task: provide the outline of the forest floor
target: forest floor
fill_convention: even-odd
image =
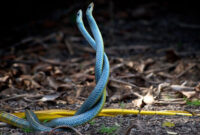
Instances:
[[[105,51],[108,56],[110,63],[110,78],[107,87],[107,100],[104,108],[142,109],[143,110],[181,110],[190,112],[194,116],[177,116],[141,115],[129,115],[113,117],[98,117],[86,124],[75,128],[84,135],[95,134],[113,135],[111,134],[134,135],[142,134],[149,135],[158,135],[162,134],[179,135],[195,135],[200,134],[200,117],[194,115],[200,112],[200,49],[199,45],[200,37],[200,26],[187,21],[181,15],[168,13],[163,16],[153,16],[144,19],[137,16],[136,12],[126,11],[118,11],[111,20],[110,15],[100,9],[94,13],[98,23],[104,39]],[[78,109],[91,92],[95,86],[94,70],[95,60],[95,52],[88,44],[79,32],[73,19],[64,17],[55,22],[48,20],[37,26],[31,27],[35,30],[35,34],[24,37],[21,41],[0,51],[0,109],[9,112],[23,112],[27,107],[33,110],[60,109],[70,109],[74,110]],[[1,123],[0,130],[0,134],[35,134],[33,133],[27,133],[20,129]],[[147,11],[143,14],[147,17],[151,13]],[[43,33],[39,33],[42,27]],[[130,19],[130,13],[133,17]]]

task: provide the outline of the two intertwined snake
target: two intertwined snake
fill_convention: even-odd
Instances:
[[[51,131],[54,127],[67,125],[68,126],[77,126],[85,123],[93,119],[102,109],[105,102],[106,96],[106,87],[109,76],[109,62],[104,50],[103,40],[99,29],[94,18],[93,19],[92,13],[94,5],[92,2],[88,7],[86,13],[87,19],[93,35],[95,39],[93,39],[87,31],[83,23],[82,18],[82,11],[80,10],[78,11],[76,20],[78,27],[82,34],[88,42],[96,52],[95,76],[96,82],[96,86],[88,98],[82,105],[78,110],[74,116],[70,117],[57,118],[50,121],[51,122],[43,123],[41,124],[37,117],[31,110],[27,110],[25,111],[27,120],[19,118],[15,116],[5,112],[0,112],[0,116],[3,121],[15,126],[25,129],[31,129],[35,131]]]

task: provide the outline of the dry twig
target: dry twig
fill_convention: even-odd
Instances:
[[[15,99],[20,98],[26,97],[33,98],[38,98],[44,96],[40,94],[36,95],[24,94],[20,94],[22,95],[15,95],[12,97],[1,99],[0,102],[5,102],[6,101]]]
[[[186,73],[191,69],[197,65],[195,64],[190,65],[187,69],[186,69],[182,72],[176,76],[176,79],[180,78],[182,76]]]
[[[139,87],[134,84],[127,82],[126,82],[122,80],[118,80],[111,77],[109,80],[112,81],[123,84],[129,85],[133,87],[134,88],[139,89]]]

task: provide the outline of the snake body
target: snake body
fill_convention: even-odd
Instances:
[[[0,117],[6,122],[21,128],[28,129],[32,129],[35,131],[51,131],[53,127],[66,125],[69,126],[77,126],[85,123],[89,121],[99,114],[98,113],[102,110],[102,109],[106,99],[106,87],[109,76],[109,62],[107,57],[105,53],[104,54],[103,40],[99,29],[97,25],[95,20],[92,15],[93,7],[93,3],[91,3],[88,7],[86,13],[87,19],[93,35],[95,39],[93,39],[87,31],[83,23],[82,18],[82,11],[80,10],[78,11],[77,16],[77,23],[78,27],[82,34],[88,42],[96,52],[96,56],[95,73],[96,86],[92,92],[87,99],[73,117],[69,117],[57,118],[52,120],[49,122],[41,124],[37,117],[31,110],[27,110],[25,111],[27,120],[23,119],[21,119],[15,116],[5,112],[1,112],[1,113]]]
[[[24,129],[31,129],[31,127],[30,123],[26,120],[18,117],[9,113],[5,112],[1,111],[3,112],[0,112],[0,117],[1,121],[5,122],[14,126]]]
[[[90,27],[95,39],[95,42],[94,40],[87,31],[83,23],[82,18],[82,11],[80,10],[78,11],[77,16],[77,23],[78,27],[82,34],[88,42],[96,52],[96,57],[95,72],[95,76],[97,84],[98,84],[99,80],[101,83],[101,78],[104,79],[106,79],[100,75],[103,75],[102,71],[102,67],[106,68],[106,66],[109,66],[109,62],[107,56],[104,52],[103,40],[99,29],[92,15],[93,6],[94,6],[92,2],[88,7],[86,14]],[[99,98],[105,96],[102,91],[106,91],[105,87],[104,89],[98,87],[98,89],[93,91],[91,94],[81,107],[76,113],[75,115],[81,114],[82,113],[88,110],[93,106],[95,105]],[[108,73],[109,75],[109,71],[108,69]],[[104,61],[104,66],[103,64]]]

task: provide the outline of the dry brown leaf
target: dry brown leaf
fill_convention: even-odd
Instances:
[[[121,97],[119,94],[115,94],[109,98],[109,102],[115,102],[120,101]]]
[[[152,88],[150,88],[148,92],[143,98],[143,102],[148,105],[149,105],[153,104],[155,100],[154,99],[152,91]]]
[[[146,66],[145,63],[143,63],[139,65],[138,68],[138,72],[143,73]]]
[[[182,72],[186,69],[187,65],[184,63],[182,62],[184,61],[180,61],[179,63],[178,61],[178,64],[175,69],[174,71],[177,75],[178,74]]]
[[[154,91],[154,96],[155,94],[154,99],[158,97],[163,89],[166,87],[167,87],[171,84],[167,83],[162,83],[160,84],[159,84],[157,89],[158,90]]]
[[[125,101],[123,100],[132,99],[138,98],[134,95],[129,91],[128,91],[124,93],[122,93],[118,92],[113,95],[110,99],[110,102]]]
[[[150,58],[146,59],[148,60],[142,61],[142,62],[138,67],[138,71],[141,73],[143,73],[145,69],[149,66],[154,63],[154,60]]]
[[[44,72],[40,71],[41,72],[38,72],[33,75],[33,79],[36,81],[41,83],[41,82],[45,80],[46,76]]]
[[[30,75],[21,75],[19,79],[22,81],[23,80],[31,80],[32,78],[32,76]]]
[[[10,76],[6,75],[2,77],[0,77],[0,81],[1,83],[5,82],[10,78],[8,77]]]
[[[140,99],[136,99],[132,101],[133,105],[136,107],[137,107],[141,108],[143,105],[143,98],[138,98]]]
[[[21,75],[19,78],[19,82],[21,82],[23,86],[25,86],[24,90],[25,89],[28,90],[41,88],[42,86],[34,80],[33,81],[33,77],[30,75]]]
[[[194,67],[197,65],[193,63],[192,64],[190,63],[187,67],[187,68],[177,75],[176,74],[176,78],[180,78],[181,77]]]
[[[198,84],[195,88],[196,91],[200,92],[200,83],[198,83]]]
[[[36,73],[42,71],[45,73],[51,73],[53,69],[54,68],[50,65],[45,63],[41,63],[37,65],[33,68],[33,72]]]
[[[181,91],[182,94],[188,98],[190,98],[196,95],[196,91]]]
[[[37,89],[42,87],[40,84],[33,80],[31,80],[31,85],[32,83],[31,88],[33,89]]]
[[[56,104],[66,104],[67,102],[63,100],[56,100],[56,102],[55,100]]]
[[[83,89],[79,89],[81,88],[77,89],[76,94],[76,98],[80,97],[81,94]]]
[[[24,73],[24,74],[28,73],[28,69],[29,70],[27,65],[25,64],[20,63],[16,63],[14,64],[13,65],[13,69],[14,69],[18,72]]]
[[[125,65],[130,68],[131,68],[135,65],[134,62],[130,61],[126,61],[128,62],[125,62]]]
[[[75,86],[72,82],[71,84],[63,83],[65,84],[61,84],[57,87],[57,91],[69,90],[73,90]]]
[[[56,91],[59,86],[59,84],[51,77],[47,77],[47,81],[50,87],[54,88]]]
[[[77,101],[75,97],[73,96],[66,96],[66,99],[67,103],[72,104],[78,103],[75,101]]]
[[[55,72],[54,70],[54,75],[59,76],[63,74],[62,70],[58,67],[56,67],[54,68]]]

